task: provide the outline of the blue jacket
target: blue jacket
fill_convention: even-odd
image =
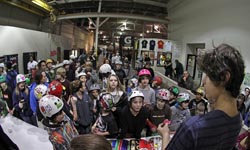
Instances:
[[[36,114],[37,107],[38,105],[38,101],[34,94],[34,90],[37,85],[36,82],[33,82],[30,86],[30,106],[34,114]],[[48,88],[48,83],[43,84],[46,85]]]

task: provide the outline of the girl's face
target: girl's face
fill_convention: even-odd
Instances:
[[[96,98],[97,98],[99,94],[98,90],[94,90],[90,92],[92,93],[92,95]]]
[[[21,91],[22,90],[25,88],[25,82],[21,82],[19,84],[18,82],[18,87]]]
[[[42,76],[41,83],[43,83],[47,82],[47,77],[45,72],[42,72]]]
[[[136,97],[132,99],[131,105],[131,109],[135,112],[139,112],[141,109],[143,105],[143,98],[141,97]]]
[[[79,80],[83,82],[86,82],[87,78],[86,80],[86,76],[80,76]]]
[[[117,88],[118,84],[118,78],[117,80],[116,76],[112,76],[109,78],[109,82],[111,89],[113,89]]]
[[[145,76],[143,76],[141,82],[142,86],[147,86],[149,83],[149,78]]]
[[[161,99],[158,99],[156,103],[157,108],[161,110],[163,109],[166,103],[166,101]]]

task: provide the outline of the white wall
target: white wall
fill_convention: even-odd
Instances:
[[[54,35],[47,33],[30,30],[15,27],[5,26],[0,26],[0,56],[12,54],[18,54],[18,60],[20,73],[24,72],[23,71],[23,53],[26,52],[37,52],[38,59],[45,59],[49,58],[51,49],[52,50],[56,50],[57,47],[61,47],[62,50],[67,49],[71,49],[71,40],[61,36]]]
[[[191,52],[187,52],[187,44],[194,43],[205,43],[205,48],[212,48],[213,42],[215,46],[217,46],[222,43],[227,43],[239,49],[243,55],[246,65],[246,72],[250,72],[250,59],[247,58],[250,57],[249,49],[250,47],[250,18],[249,14],[250,10],[250,0],[185,0],[171,0],[169,4],[169,16],[170,20],[169,29],[169,39],[177,41],[179,43],[178,46],[181,47],[181,51],[180,58],[185,67],[186,59],[186,54]]]

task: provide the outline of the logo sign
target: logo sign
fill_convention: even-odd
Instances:
[[[133,36],[127,35],[122,36],[120,38],[120,42],[121,46],[130,47],[134,46],[133,45]]]

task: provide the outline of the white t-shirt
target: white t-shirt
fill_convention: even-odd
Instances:
[[[31,63],[30,60],[27,65],[27,70],[30,71],[31,69],[35,69],[37,64],[38,64],[34,59]]]

